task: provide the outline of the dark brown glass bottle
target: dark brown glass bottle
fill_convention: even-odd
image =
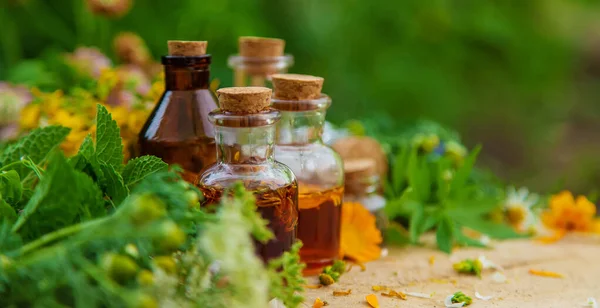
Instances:
[[[183,176],[186,181],[193,183],[203,168],[215,162],[216,158],[213,126],[208,119],[209,112],[217,108],[216,98],[209,89],[211,55],[205,54],[206,42],[180,42],[176,47],[185,47],[187,43],[192,47],[198,47],[190,44],[204,43],[204,50],[194,50],[190,53],[173,50],[169,41],[170,55],[161,57],[165,75],[165,91],[139,134],[139,145],[140,155],[154,155],[159,157],[169,164],[176,164],[182,167],[184,171]]]

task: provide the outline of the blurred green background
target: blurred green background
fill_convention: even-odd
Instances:
[[[52,71],[45,71],[36,59],[53,52],[69,52],[80,46],[96,46],[113,58],[112,39],[121,31],[135,31],[145,40],[155,59],[166,52],[166,40],[209,40],[209,52],[213,55],[212,76],[221,80],[221,86],[231,85],[232,72],[226,65],[227,56],[237,52],[237,37],[247,35],[284,38],[287,42],[286,51],[294,55],[296,64],[290,71],[325,76],[325,91],[335,99],[327,118],[338,125],[352,118],[364,121],[370,131],[392,136],[400,133],[418,119],[424,118],[433,120],[458,131],[466,145],[484,144],[481,165],[489,168],[508,181],[545,192],[564,187],[584,193],[594,189],[600,181],[600,86],[600,5],[598,1],[558,0],[401,0],[397,1],[317,0],[234,1],[230,0],[201,1],[197,0],[135,0],[121,17],[111,17],[90,11],[89,2],[128,4],[123,0],[0,0],[0,79],[37,85],[52,80]]]

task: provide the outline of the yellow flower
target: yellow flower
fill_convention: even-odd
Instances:
[[[56,112],[59,109],[63,106],[64,99],[63,90],[57,90],[51,93],[45,93],[34,87],[31,91],[34,96],[36,100],[40,102],[43,113],[52,117]]]
[[[564,191],[551,197],[549,209],[542,213],[541,219],[546,227],[560,234],[568,232],[573,232],[600,233],[600,219],[595,217],[596,211],[596,206],[584,196],[579,196],[575,199],[572,193],[568,191]]]
[[[30,104],[22,109],[20,116],[20,124],[21,128],[26,129],[33,129],[39,126],[39,122],[41,114],[41,109],[39,104]]]
[[[381,254],[381,249],[379,245],[382,241],[382,237],[381,233],[376,227],[376,223],[375,216],[371,213],[359,203],[344,203],[342,206],[341,246],[341,254],[344,256],[359,262],[365,262],[377,259]]]

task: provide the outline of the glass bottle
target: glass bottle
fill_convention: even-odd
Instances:
[[[159,157],[169,164],[178,164],[184,169],[183,178],[189,182],[193,182],[202,169],[215,161],[215,153],[214,130],[208,119],[209,112],[217,108],[216,100],[209,88],[211,55],[205,54],[206,42],[191,42],[169,41],[169,55],[161,57],[165,75],[165,91],[144,125],[139,134],[139,150],[141,155],[154,155]]]
[[[295,176],[289,168],[274,160],[273,150],[275,138],[275,124],[280,118],[280,113],[270,107],[271,89],[259,87],[244,87],[242,88],[225,88],[217,91],[221,108],[210,113],[209,118],[215,126],[215,135],[217,147],[217,161],[205,170],[199,178],[197,184],[204,196],[203,206],[218,203],[226,189],[236,182],[242,182],[246,189],[256,196],[257,211],[269,222],[268,226],[276,237],[266,244],[256,243],[257,252],[265,261],[279,256],[290,249],[296,238],[296,229],[298,217],[298,189]]]
[[[334,150],[323,143],[321,136],[325,119],[326,109],[330,106],[331,100],[327,95],[321,93],[323,78],[303,75],[285,74],[273,74],[274,97],[271,105],[282,113],[282,118],[278,125],[278,134],[275,150],[275,158],[290,167],[298,179],[299,191],[299,205],[298,238],[304,243],[300,252],[301,260],[307,264],[305,274],[316,274],[339,257],[341,222],[341,209],[344,187],[344,178],[343,165],[340,157]]]
[[[270,75],[277,73],[285,73],[293,64],[293,56],[288,54],[284,56],[285,41],[280,39],[255,37],[239,37],[239,54],[230,56],[228,60],[228,65],[234,70],[234,86],[238,87],[245,86],[260,86],[264,87],[270,85]]]
[[[383,234],[386,230],[388,221],[384,211],[386,201],[383,195],[383,188],[381,184],[381,179],[378,173],[377,166],[375,159],[367,158],[361,159],[344,159],[345,185],[344,202],[354,202],[359,203],[375,216],[376,220],[376,226]]]

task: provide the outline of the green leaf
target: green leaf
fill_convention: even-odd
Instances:
[[[399,198],[393,199],[387,201],[384,209],[387,217],[391,220],[397,217],[404,217],[408,216],[412,213],[412,209],[408,207],[409,203],[408,201],[412,199],[413,190],[411,187],[407,187],[402,193],[402,194]]]
[[[480,232],[489,236],[493,238],[500,239],[507,239],[529,237],[526,235],[520,234],[515,231],[512,227],[505,224],[494,223],[489,221],[487,221],[480,217],[474,217],[476,218],[459,220],[458,221],[460,224],[472,229]]]
[[[486,248],[488,247],[480,241],[469,237],[462,233],[462,232],[459,228],[455,228],[454,232],[455,242],[460,245],[465,246],[473,247]]]
[[[454,239],[453,232],[454,228],[453,227],[453,223],[449,217],[445,216],[440,219],[440,220],[437,226],[436,237],[437,244],[440,249],[441,250],[447,253],[451,253]]]
[[[408,232],[400,225],[391,221],[390,224],[386,230],[384,234],[385,238],[385,243],[388,244],[399,245],[403,245],[410,244],[410,240]]]
[[[409,160],[408,167],[407,165],[408,173],[409,185],[413,188],[419,200],[423,202],[427,202],[429,197],[431,193],[431,188],[429,168],[425,159],[417,155],[416,151],[412,151]]]
[[[410,155],[415,151],[408,147],[402,147],[400,151],[396,156],[393,164],[392,177],[392,188],[396,194],[400,194],[405,189],[407,177],[407,167]]]
[[[13,207],[4,200],[0,198],[0,221],[2,220],[6,220],[12,223],[17,220],[17,215]]]
[[[5,149],[0,157],[0,166],[4,166],[10,163],[18,161],[25,156],[29,157],[36,165],[43,161],[50,151],[59,145],[69,133],[71,129],[60,126],[49,126],[42,128],[38,128]],[[20,178],[24,178],[32,171],[24,166],[17,166],[13,169],[19,173]]]
[[[118,126],[104,106],[98,104],[97,111],[96,150],[95,152],[99,162],[103,162],[113,167],[114,170],[119,171],[121,170],[124,158],[122,141],[120,135],[120,130]]]
[[[148,176],[154,173],[158,172],[167,171],[168,165],[159,158],[154,156],[147,155],[138,158],[132,159],[128,162],[123,171],[122,175],[124,182],[127,187],[134,185]]]
[[[22,244],[22,241],[19,235],[12,232],[11,229],[12,223],[9,219],[0,220],[0,251],[4,252],[19,248]]]
[[[19,231],[25,239],[31,239],[67,226],[96,217],[104,216],[104,202],[101,191],[90,177],[72,167],[61,152],[56,152],[50,156],[46,173],[35,189],[33,195],[24,208],[13,228],[13,232]]]
[[[80,197],[77,193],[77,178],[75,174],[75,170],[68,164],[62,153],[56,152],[50,156],[46,173],[37,186],[32,197],[24,208],[19,218],[12,228],[13,232],[16,232],[23,228],[24,237],[31,239],[73,223],[80,209],[78,200]]]
[[[23,190],[19,175],[15,170],[9,170],[0,172],[0,198],[6,202],[11,204],[15,204],[20,201],[22,196]]]
[[[464,161],[462,166],[456,171],[452,179],[451,186],[451,191],[457,195],[457,192],[462,192],[465,186],[473,168],[477,157],[481,149],[480,144],[473,149]]]
[[[409,231],[410,239],[412,243],[418,243],[420,238],[422,226],[425,219],[424,214],[424,210],[421,204],[416,204],[411,216],[409,226]]]
[[[100,163],[100,168],[102,172],[103,177],[100,183],[104,191],[112,200],[114,204],[119,204],[129,195],[129,191],[125,184],[121,175],[110,165],[104,163]]]

